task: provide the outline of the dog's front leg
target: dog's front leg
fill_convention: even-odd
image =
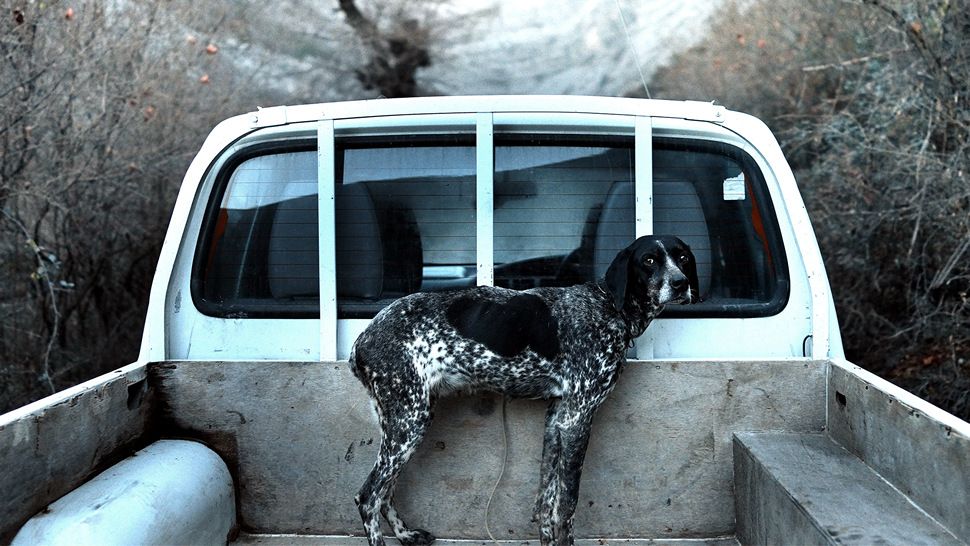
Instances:
[[[555,511],[553,520],[554,534],[557,538],[557,544],[572,545],[574,541],[573,536],[573,522],[578,500],[580,481],[591,429],[592,413],[587,416],[582,416],[569,431],[564,431],[561,437],[562,444],[560,454],[560,463],[562,471],[562,484],[559,490],[558,510]]]
[[[548,406],[546,414],[539,484],[534,507],[532,521],[537,522],[542,521],[542,511],[548,511],[554,492],[548,489],[553,482],[553,475],[556,465],[559,449],[558,434],[556,430],[555,423],[560,405],[561,399],[553,399]]]
[[[541,491],[539,516],[540,522],[540,543],[544,546],[571,546],[574,542],[572,528],[574,516],[578,501],[579,486],[594,413],[598,405],[592,404],[587,400],[580,402],[571,400],[562,402],[557,409],[553,418],[551,445],[555,447],[554,456],[548,461],[551,467],[548,482]]]

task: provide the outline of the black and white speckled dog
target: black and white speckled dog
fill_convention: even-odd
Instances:
[[[695,259],[688,246],[675,236],[645,236],[621,251],[611,264],[603,280],[565,288],[538,288],[521,292],[493,287],[481,287],[443,293],[417,293],[401,299],[378,314],[357,341],[350,355],[350,367],[369,392],[376,406],[382,434],[378,460],[355,499],[371,546],[384,545],[378,513],[382,513],[403,545],[430,544],[435,538],[425,530],[407,528],[391,504],[395,483],[402,469],[421,442],[432,421],[437,396],[457,390],[488,390],[516,397],[552,399],[546,419],[539,491],[535,508],[542,545],[573,545],[572,525],[582,468],[594,413],[614,387],[625,360],[625,351],[668,302],[692,303],[698,301]]]

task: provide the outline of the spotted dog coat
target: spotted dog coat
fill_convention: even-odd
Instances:
[[[436,399],[447,392],[486,390],[516,397],[551,399],[546,418],[539,490],[533,515],[539,523],[541,544],[573,545],[572,525],[582,468],[594,413],[613,389],[624,364],[626,350],[668,302],[692,303],[698,300],[695,262],[688,246],[674,236],[643,236],[617,255],[602,281],[563,288],[537,288],[521,292],[493,287],[481,287],[441,293],[419,293],[402,298],[378,314],[356,342],[349,358],[352,371],[369,392],[377,410],[382,436],[378,459],[355,499],[371,546],[384,545],[378,513],[384,516],[403,545],[430,544],[436,538],[424,530],[407,528],[392,505],[393,490],[400,472],[420,444],[431,423]]]

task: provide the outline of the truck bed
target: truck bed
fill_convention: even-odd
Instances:
[[[862,542],[873,537],[858,530],[877,527],[871,519],[854,525],[850,509],[845,519],[830,523],[809,505],[820,500],[800,493],[797,476],[810,476],[809,458],[837,454],[821,468],[858,465],[874,472],[857,487],[837,479],[824,486],[837,496],[863,490],[862,498],[846,497],[847,506],[868,504],[867,483],[886,482],[901,499],[886,505],[910,506],[930,521],[929,542],[958,544],[970,538],[965,512],[970,503],[970,425],[842,360],[779,360],[630,361],[616,390],[597,416],[585,466],[575,527],[582,544],[695,544],[772,543],[799,529],[822,542]],[[352,499],[374,461],[379,437],[365,393],[344,362],[243,362],[169,361],[130,366],[4,416],[0,424],[0,464],[17,471],[3,473],[0,489],[14,493],[0,502],[1,541],[8,541],[27,519],[111,464],[160,438],[187,438],[204,443],[222,458],[234,479],[238,544],[361,544],[359,519]],[[488,544],[484,522],[485,504],[505,461],[505,469],[489,509],[489,529],[509,544],[538,543],[530,514],[537,483],[545,402],[481,395],[448,397],[440,402],[434,427],[400,479],[398,509],[409,522],[440,537],[438,544]],[[795,456],[771,460],[772,445],[794,450]],[[750,501],[770,495],[785,499],[769,506]],[[808,450],[818,440],[833,444],[831,450]],[[890,526],[907,518],[886,512]]]

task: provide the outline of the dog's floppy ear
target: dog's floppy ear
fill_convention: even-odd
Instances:
[[[690,259],[681,268],[683,272],[688,279],[689,285],[689,300],[683,303],[698,303],[700,300],[698,274],[697,276],[696,260],[688,245],[685,245],[685,249],[688,254]]]
[[[632,245],[624,249],[614,258],[605,275],[605,280],[606,286],[613,298],[614,305],[618,311],[622,311],[626,303],[626,298],[628,282],[629,264],[633,252]]]

